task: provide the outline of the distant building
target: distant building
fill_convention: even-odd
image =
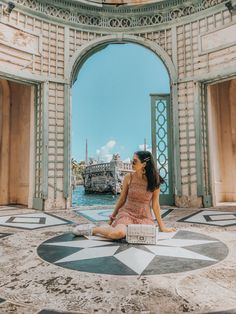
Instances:
[[[120,158],[120,154],[113,154],[112,160],[107,163],[97,163],[86,166],[83,172],[84,185],[85,189],[85,193],[110,193],[117,194],[121,192],[123,179],[126,174],[133,171],[130,163],[124,163]]]
[[[72,186],[73,190],[77,185],[82,185],[83,183],[83,179],[82,174],[84,170],[86,167],[86,162],[84,161],[77,162],[75,159],[72,159],[71,164],[71,171],[72,173],[71,178]]]

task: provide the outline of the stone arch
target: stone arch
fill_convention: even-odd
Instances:
[[[172,60],[165,50],[158,44],[148,39],[139,37],[135,35],[123,34],[116,34],[112,35],[106,35],[102,37],[97,38],[90,41],[78,49],[71,58],[68,65],[66,74],[67,82],[68,93],[73,84],[77,78],[80,70],[83,65],[88,58],[95,53],[103,49],[108,45],[114,43],[134,43],[146,48],[155,53],[157,57],[161,59],[166,68],[169,75],[170,80],[171,106],[171,120],[173,121],[173,125],[171,135],[174,145],[173,175],[173,184],[175,192],[174,191],[175,195],[181,195],[180,168],[179,145],[179,126],[177,94],[177,80],[178,82],[177,70]],[[70,124],[69,113],[70,109],[66,110],[67,114],[68,125]],[[69,170],[65,173],[65,177],[69,177]],[[69,97],[65,97],[70,103]],[[69,136],[69,131],[65,133]]]
[[[71,85],[74,83],[82,66],[87,59],[92,55],[98,51],[105,48],[108,45],[114,43],[135,43],[147,48],[153,52],[161,59],[165,66],[169,74],[170,79],[173,84],[177,81],[177,72],[175,67],[170,57],[162,47],[156,43],[150,40],[138,37],[139,36],[124,34],[117,34],[115,35],[110,35],[95,39],[82,46],[74,55],[69,62],[67,78],[69,79]]]

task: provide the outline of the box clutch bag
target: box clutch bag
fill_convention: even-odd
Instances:
[[[128,243],[145,244],[157,244],[158,228],[156,225],[142,224],[128,224],[127,227],[126,240]]]

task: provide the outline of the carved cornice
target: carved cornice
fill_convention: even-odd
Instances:
[[[136,29],[159,25],[172,22],[173,21],[179,21],[180,18],[192,15],[213,7],[214,7],[226,1],[224,0],[194,0],[190,1],[182,0],[172,0],[149,4],[144,5],[111,7],[106,5],[99,7],[91,5],[83,4],[78,1],[58,0],[44,1],[46,0],[15,0],[16,3],[29,9],[40,13],[46,16],[66,21],[67,22],[77,24],[78,26],[98,29],[115,30]]]

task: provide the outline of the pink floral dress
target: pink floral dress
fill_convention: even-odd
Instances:
[[[147,182],[140,182],[135,176],[134,178],[131,172],[131,178],[128,192],[125,204],[120,208],[116,217],[112,224],[113,228],[119,224],[126,224],[124,225],[133,224],[154,224],[151,212],[151,206],[152,192],[147,191]]]

